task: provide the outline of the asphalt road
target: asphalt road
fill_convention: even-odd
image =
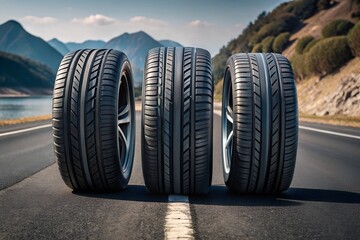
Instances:
[[[203,197],[190,197],[190,204],[192,223],[196,239],[359,239],[360,233],[360,140],[352,138],[300,129],[298,156],[294,179],[290,189],[281,195],[268,197],[236,195],[229,193],[223,183],[220,152],[220,117],[214,114],[214,149],[213,184],[210,194]],[[32,126],[19,125],[0,129],[0,190],[0,239],[162,239],[164,235],[164,227],[168,200],[167,196],[152,195],[146,191],[143,183],[140,154],[140,130],[137,133],[135,161],[131,180],[128,189],[122,192],[109,194],[76,194],[66,187],[59,175],[52,150],[51,127],[1,137],[1,133]],[[360,129],[311,124],[300,124],[304,126],[360,136]],[[140,114],[137,114],[137,129],[140,129]]]

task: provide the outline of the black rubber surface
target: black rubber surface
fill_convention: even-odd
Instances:
[[[122,150],[119,146],[118,125],[119,91],[121,79],[125,76],[128,80],[129,85],[130,103],[131,110],[129,114],[134,113],[134,100],[132,82],[132,76],[130,64],[125,54],[114,50],[80,50],[65,55],[60,65],[55,82],[53,101],[53,124],[54,150],[61,175],[66,185],[75,190],[92,190],[96,191],[111,190],[120,190],[126,187],[131,174],[134,151],[134,147],[130,147],[128,165],[124,171],[120,158]],[[131,131],[132,136],[130,145],[134,146],[135,138],[135,127]],[[134,116],[130,124],[135,124]]]
[[[145,65],[143,92],[142,125],[142,161],[145,184],[149,191],[157,193],[192,194],[203,194],[208,193],[212,175],[212,144],[213,104],[213,85],[211,59],[209,52],[203,49],[195,48],[155,48],[149,51]]]
[[[236,54],[230,57],[227,63],[224,80],[224,90],[228,83],[232,85],[232,95],[234,119],[233,129],[234,133],[230,173],[223,172],[226,185],[232,190],[244,193],[276,193],[288,189],[292,180],[295,166],[298,140],[298,113],[296,89],[293,72],[290,64],[284,56],[277,54]]]

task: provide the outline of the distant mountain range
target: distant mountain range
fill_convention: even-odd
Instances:
[[[69,50],[70,51],[74,51],[80,49],[97,49],[104,48],[106,42],[105,42],[101,40],[88,40],[81,43],[69,42],[65,44]]]
[[[19,23],[13,20],[10,20],[0,25],[0,51],[18,55],[23,57],[17,57],[13,55],[7,59],[2,52],[2,58],[9,60],[3,61],[0,69],[3,74],[8,67],[6,64],[13,66],[17,64],[22,67],[29,66],[37,66],[36,69],[40,69],[44,71],[44,77],[51,77],[51,82],[54,82],[54,77],[62,58],[68,52],[86,48],[110,48],[122,51],[126,54],[131,62],[134,76],[135,86],[139,86],[143,78],[143,70],[147,53],[151,48],[164,46],[169,47],[181,47],[182,45],[176,42],[169,40],[163,40],[157,41],[145,32],[141,31],[134,33],[125,33],[113,38],[107,42],[100,40],[88,40],[81,43],[69,42],[65,43],[55,38],[48,41],[48,42],[27,32]],[[17,79],[15,76],[19,77],[15,70],[14,72],[6,72],[6,84],[7,88],[11,86],[10,78],[14,83],[14,87],[19,87],[24,79]],[[1,74],[0,79],[0,90],[5,87],[4,82],[5,77]],[[23,88],[31,87],[31,81],[23,84]],[[41,71],[35,71],[38,78]],[[40,85],[47,88],[49,85]],[[47,65],[47,70],[44,70]],[[14,60],[12,63],[10,60]]]
[[[16,54],[29,58],[33,60],[38,61],[49,66],[53,72],[56,72],[59,64],[63,56],[56,50],[52,47],[44,40],[29,33],[16,21],[10,20],[0,26],[0,51]]]
[[[181,47],[183,46],[179,43],[171,40],[161,40],[159,41],[163,46],[168,47]]]
[[[68,54],[66,53],[70,52],[69,48],[62,42],[55,38],[54,38],[50,40],[49,39],[48,44],[51,46],[55,49],[60,53],[63,55]]]
[[[73,51],[80,49],[90,48],[99,49],[101,48],[114,49],[124,52],[128,57],[131,63],[136,87],[142,82],[143,76],[143,69],[147,52],[152,48],[165,46],[168,47],[181,47],[182,45],[174,41],[168,40],[162,40],[158,41],[156,40],[146,33],[142,31],[132,33],[125,33],[114,38],[106,42],[99,40],[88,40],[84,42],[80,43],[76,43],[72,42],[64,43],[55,38],[47,42],[51,45],[51,46],[64,55],[68,52]]]
[[[24,57],[10,53],[0,52],[0,94],[7,95],[11,94],[14,95],[21,95],[25,94],[29,95],[40,94],[51,94],[53,89],[55,75],[51,69],[48,66]]]

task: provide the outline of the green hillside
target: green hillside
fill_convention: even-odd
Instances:
[[[227,58],[235,53],[244,52],[276,52],[281,53],[298,40],[292,36],[296,33],[299,32],[309,24],[306,20],[321,12],[332,11],[340,2],[325,0],[294,0],[281,4],[272,11],[268,13],[264,12],[260,13],[256,20],[250,23],[237,38],[232,40],[225,46],[221,50],[213,59],[214,69],[214,79],[216,84],[222,79]],[[347,11],[343,15],[352,17],[351,21],[356,22],[360,14],[359,10],[360,0],[342,0],[349,3],[345,10],[341,10],[342,12]],[[344,28],[342,31],[348,32],[350,24],[344,24],[340,26]],[[333,37],[335,35],[344,35],[342,34],[333,34],[331,28],[329,36]],[[350,57],[345,57],[341,64],[352,58]],[[334,15],[330,19],[340,18],[339,15]],[[292,58],[294,54],[287,54],[287,57]],[[306,60],[298,58],[299,62],[301,63]],[[349,52],[347,47],[343,47],[348,54]],[[339,42],[337,39],[335,45]],[[315,41],[311,44],[315,45]],[[332,43],[335,41],[329,41]]]
[[[24,94],[44,94],[52,92],[55,76],[52,72],[50,68],[38,62],[36,62],[24,57],[4,52],[0,52],[0,94],[6,94],[9,92],[14,92]]]

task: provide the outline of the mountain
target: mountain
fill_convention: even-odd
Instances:
[[[75,51],[79,49],[99,49],[104,48],[105,42],[101,40],[88,40],[81,43],[72,42],[64,43],[57,39],[58,38],[54,38],[50,40],[49,39],[48,43],[59,52],[64,55],[68,53],[68,52]]]
[[[70,51],[74,51],[80,49],[99,49],[104,48],[105,44],[105,42],[101,40],[88,40],[81,43],[69,42],[65,44],[69,50]]]
[[[157,47],[162,47],[162,44],[157,41],[150,36],[146,33],[142,31],[133,33],[129,34],[130,33],[125,33],[119,36],[112,39],[106,43],[105,48],[110,48],[119,50],[124,52],[128,57],[131,62],[135,67],[139,67],[143,68],[148,50]]]
[[[48,43],[55,49],[63,55],[67,54],[69,51],[70,53],[70,51],[66,45],[62,42],[57,39],[58,38],[54,38],[48,41]]]
[[[119,36],[112,39],[106,43],[105,48],[110,48],[118,50],[124,52],[128,57],[131,63],[133,70],[139,74],[134,75],[135,85],[137,85],[142,82],[142,74],[145,62],[146,55],[150,49],[157,47],[162,47],[163,45],[159,42],[154,39],[146,33],[142,31],[133,33],[129,34],[130,33],[125,33]]]
[[[18,55],[2,52],[0,52],[0,94],[51,94],[53,89],[54,82],[55,76],[51,69],[47,66],[38,62],[32,61],[32,60]]]
[[[106,42],[99,40],[88,40],[82,43],[77,43],[73,42],[63,43],[57,39],[53,39],[48,42],[56,49],[63,54],[65,54],[70,51],[74,51],[79,49],[92,48],[98,49],[101,48],[115,49],[124,52],[128,57],[131,63],[134,77],[134,85],[137,86],[141,85],[143,78],[143,70],[147,53],[151,48],[158,47],[183,47],[180,43],[170,40],[162,40],[158,41],[156,40],[146,33],[142,31],[132,33],[125,33],[118,36]]]
[[[183,47],[181,44],[175,41],[169,40],[160,40],[159,43],[163,45],[165,47]]]
[[[29,33],[16,21],[11,20],[1,25],[0,26],[0,51],[7,52],[20,55],[40,62],[46,65],[48,65],[53,72],[57,71],[59,64],[62,59],[62,55],[45,41],[44,40]]]
[[[80,49],[90,49],[109,48],[118,50],[124,52],[128,57],[132,65],[134,77],[134,85],[137,86],[141,85],[143,78],[143,70],[146,56],[149,50],[156,47],[181,47],[180,43],[170,40],[165,40],[157,41],[145,32],[141,31],[133,33],[125,33],[114,38],[107,42],[100,40],[88,40],[81,43],[70,42],[64,43],[59,40],[54,38],[47,42],[38,37],[36,37],[25,31],[23,27],[17,22],[12,20],[0,25],[0,51],[2,51],[21,55],[49,66],[54,73],[55,73],[62,58],[66,53]]]

